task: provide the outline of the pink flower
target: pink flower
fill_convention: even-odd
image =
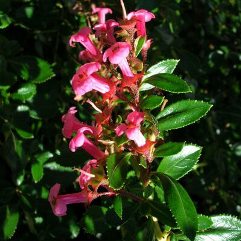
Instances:
[[[90,180],[91,179],[95,177],[95,175],[91,173],[93,168],[94,169],[97,168],[98,162],[98,161],[94,159],[89,161],[88,161],[83,168],[79,170],[81,173],[81,175],[79,177],[79,184],[81,189],[83,189],[87,186],[86,185]]]
[[[99,23],[101,24],[105,23],[105,18],[106,14],[110,13],[111,14],[112,14],[112,10],[109,8],[101,8],[97,7],[95,8],[94,8],[92,13],[98,13]]]
[[[128,115],[127,118],[126,124],[122,124],[116,127],[115,131],[118,137],[119,136],[125,133],[126,135],[129,140],[133,140],[138,147],[145,145],[146,141],[145,137],[143,135],[140,130],[140,124],[144,119],[144,114],[145,113],[141,112],[134,111]]]
[[[101,23],[94,26],[94,28],[96,31],[96,37],[107,34],[106,35],[106,36],[108,43],[112,43],[112,44],[116,42],[116,40],[114,36],[114,28],[120,25],[119,24],[119,23],[112,19],[110,19],[105,22],[107,23]]]
[[[87,63],[81,66],[76,72],[71,81],[72,87],[75,93],[76,97],[78,97],[84,95],[84,94],[93,90],[100,91],[98,92],[104,93],[108,92],[110,89],[104,78],[101,77],[94,72],[96,72],[101,68],[101,64],[97,62],[90,62],[92,63]]]
[[[82,44],[92,55],[96,56],[100,55],[100,53],[99,51],[90,39],[89,36],[90,32],[91,34],[91,29],[88,27],[84,27],[80,29],[78,33],[72,35],[69,41],[69,45],[73,47],[75,46],[74,43],[74,42],[78,42]]]
[[[117,64],[120,68],[124,76],[134,77],[133,76],[133,74],[129,66],[126,58],[129,54],[131,47],[128,43],[124,42],[118,42],[116,43],[106,50],[103,56],[103,61],[106,62],[108,58],[111,63],[113,64]]]
[[[59,191],[61,186],[57,182],[50,190],[48,201],[49,201],[52,208],[53,212],[56,216],[63,216],[67,214],[67,206],[68,204],[79,203],[88,203],[88,197],[86,194],[86,192],[80,192],[71,194],[59,195]]]
[[[155,18],[155,15],[152,13],[144,9],[140,9],[140,10],[132,12],[130,12],[127,16],[127,18],[128,20],[133,19],[136,21],[136,25],[137,31],[138,36],[146,36],[146,31],[145,22],[149,22],[151,19]]]
[[[87,127],[91,129],[94,136],[97,137],[100,135],[101,130],[100,130],[93,126],[90,126],[80,122],[75,116],[75,114],[77,111],[75,107],[70,107],[67,113],[62,116],[62,121],[64,124],[63,129],[62,127],[62,132],[65,138],[71,138],[72,134],[77,132],[80,128],[85,127]]]
[[[87,132],[93,134],[93,132],[91,128],[87,127],[83,127],[78,130],[76,135],[71,140],[69,144],[69,147],[72,152],[75,152],[77,148],[81,147],[85,150],[96,159],[99,160],[104,158],[105,156],[104,152],[103,152],[100,150],[90,141],[86,137],[84,133]]]

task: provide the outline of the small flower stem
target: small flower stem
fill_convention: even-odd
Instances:
[[[124,1],[122,0],[120,0],[120,2],[122,9],[123,15],[123,19],[126,19],[127,15],[126,13],[126,9],[124,3]]]

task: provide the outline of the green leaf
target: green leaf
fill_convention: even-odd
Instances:
[[[210,217],[212,224],[210,228],[202,232],[198,233],[195,239],[195,241],[204,241],[202,240],[209,241],[240,241],[241,239],[241,221],[235,217],[230,216],[226,215],[218,215],[220,216],[216,216]]]
[[[198,121],[201,117],[205,116],[212,106],[208,103],[200,101],[194,100],[182,100],[168,106],[162,111],[158,114],[156,118],[159,122],[158,127],[160,131],[176,129],[189,125]]]
[[[55,76],[55,75],[50,64],[44,60],[33,56],[22,56],[14,59],[15,63],[15,71],[20,74],[21,77],[25,80],[29,81],[33,83],[42,83]]]
[[[137,37],[134,43],[135,50],[135,54],[136,58],[138,56],[142,49],[144,44],[145,44],[146,38],[141,36]]]
[[[154,65],[148,69],[146,74],[144,76],[142,80],[143,81],[148,78],[154,75],[162,73],[167,73],[172,74],[176,67],[179,61],[179,60],[172,59],[168,59],[160,62]],[[143,83],[141,86],[140,91],[144,91],[149,90],[153,88],[154,88],[154,86],[150,84],[146,83]]]
[[[102,233],[108,230],[109,226],[106,220],[106,214],[108,210],[107,208],[98,206],[91,206],[86,212],[83,217],[82,220],[82,225],[80,226],[84,227],[85,231],[93,235],[95,235],[98,233]]]
[[[155,157],[161,157],[170,156],[175,154],[181,151],[184,145],[184,143],[178,142],[167,142],[169,143],[165,143],[156,148],[154,154]]]
[[[9,26],[11,23],[12,22],[8,15],[4,13],[1,11],[0,12],[0,29],[3,29]]]
[[[182,149],[181,151],[176,154],[169,156],[164,157],[159,166],[158,167],[157,171],[160,172],[164,173],[176,179],[178,179],[182,177],[192,170],[192,169],[197,162],[200,156],[202,148],[198,146],[189,144],[185,144]]]
[[[145,82],[150,84],[158,88],[169,92],[176,93],[184,93],[191,92],[191,90],[188,84],[183,80],[179,77],[175,75],[166,73],[164,73],[160,74],[154,75],[145,79]]]
[[[109,183],[110,187],[114,188],[115,189],[120,189],[124,184],[127,174],[128,162],[131,156],[130,152],[126,154],[111,154],[107,159],[107,170]]]
[[[123,207],[122,200],[121,196],[116,196],[114,200],[113,207],[114,205],[114,210],[119,217],[121,219],[122,219]]]
[[[203,215],[198,215],[198,231],[203,231],[211,227],[213,223],[210,217]]]
[[[18,224],[19,218],[19,212],[17,211],[12,211],[7,207],[5,220],[3,226],[3,230],[4,238],[7,239],[11,238],[14,234],[16,230]]]
[[[173,215],[176,220],[178,225],[180,228],[189,239],[194,240],[198,226],[198,224],[197,213],[194,205],[191,199],[185,189],[174,179],[166,175],[160,174],[162,175],[159,175],[161,181],[164,189],[165,199]]]
[[[32,164],[31,169],[32,176],[34,180],[36,183],[40,181],[42,179],[43,175],[43,165],[41,163],[35,162],[37,163]]]
[[[160,106],[162,103],[164,99],[164,96],[160,96],[152,95],[147,97],[142,101],[141,106],[144,109],[149,109],[151,110],[156,108]]]
[[[12,95],[12,98],[18,100],[24,101],[30,99],[35,95],[37,91],[36,90],[36,85],[31,83],[26,83],[22,85],[17,91],[17,92]]]
[[[51,152],[47,151],[45,152],[43,152],[35,155],[35,157],[39,163],[43,164],[48,160],[53,157],[53,154]]]

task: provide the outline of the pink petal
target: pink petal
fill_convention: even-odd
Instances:
[[[126,130],[127,129],[127,125],[126,124],[122,124],[118,126],[115,128],[116,135],[119,136],[123,134]]]
[[[75,46],[74,43],[74,42],[78,42],[80,43],[84,42],[91,32],[91,29],[88,27],[84,27],[80,29],[78,33],[77,31],[77,33],[72,35],[69,41],[69,45],[73,47]]]
[[[75,137],[73,137],[69,144],[69,147],[72,152],[75,152],[77,148],[82,146],[84,144],[85,136],[83,133],[78,131]]]
[[[136,128],[128,128],[125,132],[128,138],[128,139],[133,140],[138,147],[145,145],[146,141],[145,137],[143,135],[138,127],[134,127]]]
[[[91,75],[92,74],[96,72],[101,68],[101,64],[97,62],[89,62],[91,63],[87,63],[79,67],[77,71],[76,70],[76,74],[81,75],[81,74],[86,76],[86,77]]]
[[[135,111],[133,112],[129,114],[128,113],[127,119],[127,123],[129,123],[133,124],[137,126],[141,125],[140,124],[144,119],[144,114],[143,112],[139,112]]]

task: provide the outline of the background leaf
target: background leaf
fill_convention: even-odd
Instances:
[[[7,207],[6,211],[6,215],[5,220],[3,226],[3,230],[4,238],[7,239],[11,238],[16,230],[17,228],[18,223],[19,219],[19,212],[17,211],[12,211]]]

